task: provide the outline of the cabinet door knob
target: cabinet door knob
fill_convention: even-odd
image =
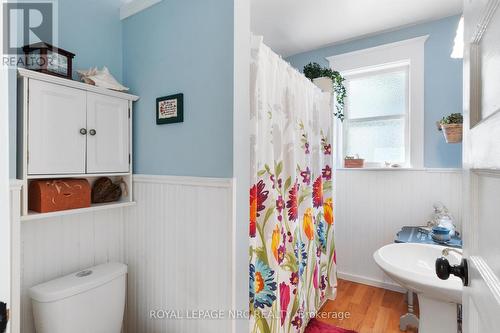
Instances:
[[[90,135],[92,136],[96,135],[96,130],[95,129],[91,129],[89,132]]]
[[[80,132],[81,135],[86,135],[87,134],[87,130],[85,128],[81,128],[79,132]]]

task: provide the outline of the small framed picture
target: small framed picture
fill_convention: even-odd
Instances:
[[[167,124],[183,122],[183,93],[157,98],[156,104],[156,124]]]

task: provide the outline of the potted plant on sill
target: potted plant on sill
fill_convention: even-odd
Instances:
[[[332,91],[332,89],[327,89],[333,86],[333,90],[335,94],[336,102],[336,110],[333,115],[338,118],[342,121],[344,120],[344,101],[347,95],[345,87],[343,83],[345,79],[342,76],[338,71],[335,71],[327,67],[322,67],[317,63],[310,63],[303,67],[303,74],[308,78],[315,83],[324,90]]]
[[[458,143],[462,142],[463,124],[463,118],[462,114],[458,113],[453,113],[448,116],[441,119],[438,123],[438,129],[443,132],[445,139],[447,143]]]

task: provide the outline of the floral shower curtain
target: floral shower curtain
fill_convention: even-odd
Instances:
[[[331,141],[333,134],[333,118],[330,106],[330,94],[323,92],[261,42],[254,39],[251,68],[251,121],[252,125],[251,146],[251,163],[252,185],[250,189],[250,309],[251,315],[250,332],[303,332],[308,321],[326,298],[333,299],[336,293],[336,258],[334,238],[334,225],[332,180],[333,154]]]

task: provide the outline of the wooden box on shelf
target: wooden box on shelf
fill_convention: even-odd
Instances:
[[[344,167],[347,168],[363,168],[364,166],[364,159],[356,158],[345,158],[344,161]]]
[[[30,182],[28,192],[28,209],[42,214],[43,213],[90,207],[91,203],[91,192],[89,182],[85,179],[45,179],[41,180],[35,180]]]

